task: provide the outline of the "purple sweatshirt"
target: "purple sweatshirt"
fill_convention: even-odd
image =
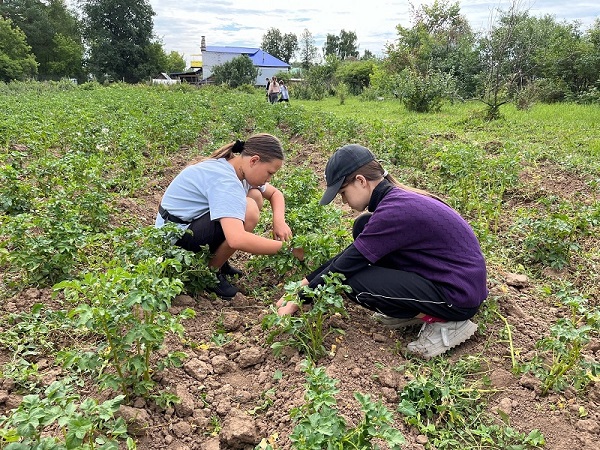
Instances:
[[[355,247],[372,265],[385,258],[386,266],[415,273],[435,283],[443,289],[450,304],[462,307],[478,307],[487,296],[485,261],[475,234],[467,222],[454,210],[442,202],[433,198],[394,187],[380,201],[363,231],[354,242]]]

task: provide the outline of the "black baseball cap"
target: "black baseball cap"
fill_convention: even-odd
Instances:
[[[328,160],[325,170],[325,175],[327,188],[320,201],[320,205],[324,205],[328,204],[334,199],[342,185],[346,177],[354,172],[361,167],[375,159],[374,154],[368,149],[358,144],[348,144],[336,150],[332,156]]]

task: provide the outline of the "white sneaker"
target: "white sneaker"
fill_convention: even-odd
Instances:
[[[401,329],[410,326],[414,325],[423,324],[422,320],[418,318],[397,318],[391,317],[381,313],[375,312],[372,317],[375,321],[380,323],[385,326],[392,329]]]
[[[454,347],[466,341],[474,334],[477,329],[477,325],[469,320],[457,322],[445,322],[425,323],[421,329],[417,340],[408,344],[407,350],[428,359],[442,354]]]

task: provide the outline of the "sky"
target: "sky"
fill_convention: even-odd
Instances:
[[[149,0],[155,12],[154,21],[154,30],[167,52],[176,51],[183,55],[187,62],[200,53],[201,36],[205,36],[207,46],[234,46],[259,48],[263,37],[270,28],[277,28],[282,34],[295,33],[299,40],[305,28],[311,33],[317,48],[321,50],[328,34],[339,35],[342,30],[356,33],[360,55],[367,49],[377,56],[384,56],[385,44],[396,40],[396,26],[412,27],[410,5],[432,4],[434,0],[364,0],[303,0],[299,1],[253,0],[197,0],[193,1],[171,0]],[[549,14],[559,21],[580,21],[582,30],[589,28],[600,15],[600,0],[519,0],[519,10],[524,11],[528,10],[531,16],[539,17]],[[510,0],[459,0],[461,14],[466,17],[474,31],[487,31],[493,19],[498,17],[498,10],[508,10],[511,4]]]

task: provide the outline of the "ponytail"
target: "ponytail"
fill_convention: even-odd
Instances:
[[[272,135],[265,133],[261,133],[250,136],[246,141],[238,140],[228,143],[211,154],[210,158],[224,158],[228,160],[232,158],[237,154],[241,154],[241,156],[250,156],[259,155],[262,162],[269,162],[275,159],[282,160],[284,159],[283,147],[279,139]]]

